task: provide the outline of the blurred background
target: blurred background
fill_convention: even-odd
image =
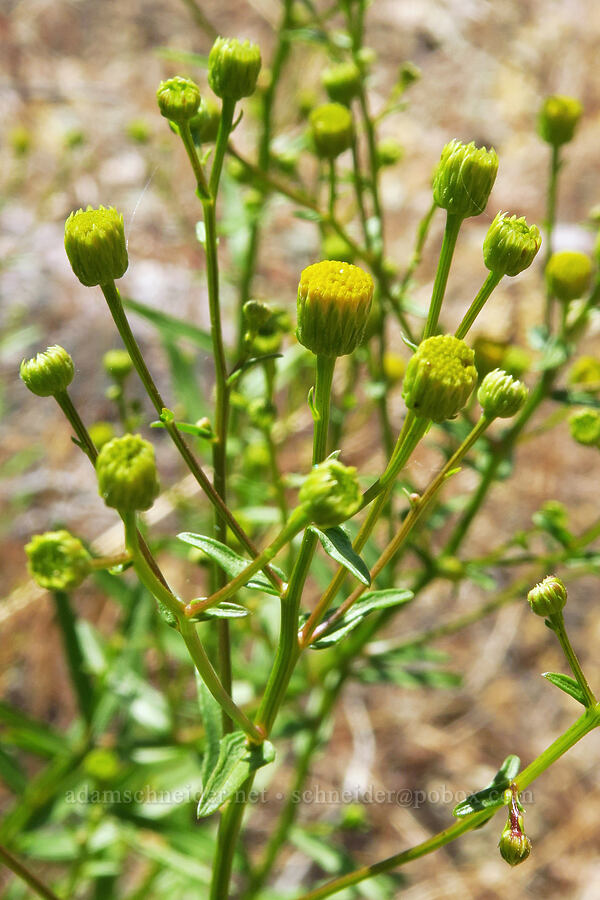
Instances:
[[[99,499],[89,469],[55,403],[29,395],[17,376],[20,359],[57,342],[68,349],[76,364],[73,399],[89,424],[114,415],[101,355],[120,344],[99,290],[81,287],[70,270],[63,248],[63,222],[71,210],[90,204],[113,205],[124,214],[130,263],[121,288],[129,297],[208,327],[203,258],[194,236],[200,209],[183,151],[156,109],[155,90],[161,78],[180,73],[207,85],[201,62],[217,33],[257,40],[268,62],[281,12],[278,0],[160,0],[119,3],[108,0],[5,0],[0,6],[1,127],[0,166],[0,406],[0,546],[4,602],[0,606],[0,695],[24,711],[65,729],[74,713],[49,597],[28,583],[23,546],[32,533],[64,525],[91,542],[101,538],[119,547],[114,515]],[[411,255],[416,226],[431,204],[430,176],[443,145],[453,137],[497,148],[500,170],[487,212],[463,227],[449,283],[443,318],[453,327],[484,279],[480,245],[491,220],[500,208],[543,224],[549,151],[536,134],[536,113],[548,93],[568,94],[581,99],[585,112],[561,173],[555,249],[592,250],[596,236],[591,211],[600,201],[598,150],[600,86],[595,73],[600,29],[600,6],[593,0],[421,0],[374,0],[367,16],[367,42],[376,55],[369,86],[372,111],[382,109],[404,63],[411,61],[422,71],[401,109],[381,122],[381,136],[395,138],[403,147],[402,160],[382,174],[388,257],[403,272]],[[520,601],[435,646],[448,654],[447,668],[464,674],[460,686],[443,690],[351,684],[344,696],[327,752],[318,759],[313,778],[319,786],[352,784],[430,792],[424,805],[365,804],[368,830],[349,844],[358,862],[371,862],[419,841],[449,823],[453,801],[434,800],[440,792],[477,789],[488,782],[506,754],[517,753],[525,765],[577,716],[577,705],[539,677],[539,672],[564,668],[557,643]],[[600,782],[597,763],[600,735],[591,734],[535,784],[526,823],[534,848],[529,862],[511,872],[496,853],[500,821],[405,869],[405,898],[572,897],[587,900],[600,896]],[[565,503],[574,533],[592,522],[598,510],[599,453],[574,444],[564,423],[519,447],[517,475],[495,487],[466,549],[478,554],[530,525],[532,514],[549,498]],[[295,217],[290,202],[273,202],[257,265],[256,295],[294,310],[298,273],[320,254],[315,224]],[[477,321],[473,334],[525,345],[527,330],[540,319],[543,304],[542,253],[531,269],[516,279],[505,279]],[[326,58],[316,42],[294,46],[276,108],[276,131],[285,148],[307,129],[298,105],[308,92],[324,103],[319,77]],[[592,686],[600,687],[598,579],[569,580],[569,628]],[[438,581],[396,628],[397,635],[416,632],[452,614],[472,610],[487,597],[485,586]],[[227,234],[221,244],[225,311],[235,309],[235,211],[248,189],[228,177]],[[77,593],[77,612],[108,634],[119,619],[109,601],[88,581]],[[134,330],[168,398],[173,391],[165,351],[151,323],[135,317]],[[412,300],[425,307],[431,289],[443,222],[435,218]],[[348,437],[351,460],[374,472],[384,458],[366,422]],[[254,100],[248,100],[234,142],[248,157],[255,158]],[[165,440],[155,439],[163,484],[172,486],[184,475]],[[302,441],[282,448],[284,469],[300,470],[310,430],[302,419]],[[418,453],[411,470],[416,485],[425,486],[439,459],[428,450]],[[293,849],[281,862],[288,879],[305,873],[302,853]],[[211,357],[196,350],[191,360],[209,395]],[[599,320],[595,321],[581,346],[581,353],[600,355]],[[172,523],[168,499],[156,514],[157,528],[167,531]],[[262,841],[270,819],[260,809],[252,839]],[[330,815],[316,803],[301,813],[306,821]],[[14,799],[0,787],[0,808],[9,809]],[[463,472],[459,489],[468,491],[474,472]],[[393,406],[398,426],[402,409],[399,388]],[[394,350],[407,356],[398,336]],[[233,313],[225,334],[233,337]],[[334,15],[326,27],[341,28]],[[498,575],[502,587],[512,573]]]

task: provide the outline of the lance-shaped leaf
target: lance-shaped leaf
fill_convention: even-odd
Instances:
[[[339,526],[328,528],[322,531],[313,525],[309,528],[318,538],[325,552],[333,559],[352,573],[359,581],[368,586],[371,582],[369,568],[353,548],[349,537],[345,531]]]
[[[582,690],[578,682],[573,677],[560,673],[545,672],[541,675],[561,690],[575,699],[586,707],[586,701]]]
[[[184,532],[178,535],[178,539],[201,550],[221,567],[230,578],[236,577],[250,564],[251,560],[244,558],[222,543],[213,538],[197,534]],[[246,587],[268,593],[274,596],[279,596],[277,589],[260,573],[256,573],[247,582]],[[284,582],[288,579],[280,569],[271,564],[271,567]]]
[[[267,740],[259,746],[248,746],[244,732],[237,731],[226,735],[220,740],[219,755],[217,761],[205,784],[199,801],[197,813],[198,818],[209,816],[223,805],[241,786],[251,773],[273,761],[275,754],[274,746]]]
[[[470,795],[453,809],[453,816],[461,817],[487,809],[491,810],[504,805],[504,793],[518,774],[520,767],[520,759],[515,755],[509,755],[504,761],[501,767],[488,786],[477,792]]]
[[[411,591],[403,589],[385,589],[364,594],[341,618],[332,624],[331,630],[319,636],[317,640],[310,645],[313,649],[325,649],[337,643],[353,630],[372,612],[404,604],[410,601],[414,596]]]

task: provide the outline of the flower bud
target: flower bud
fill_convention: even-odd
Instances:
[[[99,450],[116,436],[114,428],[110,422],[104,421],[99,421],[92,424],[89,428],[89,434],[93,444]]]
[[[117,381],[122,382],[131,372],[133,368],[133,364],[129,354],[125,349],[115,349],[105,352],[102,360],[105,371]]]
[[[423,340],[408,363],[403,388],[403,397],[407,406],[415,415],[438,422],[454,417],[465,405],[477,382],[477,372],[474,365],[474,353],[463,341],[451,335],[438,335]]]
[[[320,158],[333,159],[351,147],[353,139],[353,125],[352,116],[347,107],[339,103],[330,103],[317,107],[310,115],[310,127],[316,153]]]
[[[226,38],[218,37],[215,41],[209,55],[208,66],[208,79],[210,87],[217,96],[236,101],[253,93],[255,89],[258,76],[261,66],[261,54],[258,46],[246,40],[242,42],[234,38]]]
[[[161,115],[170,121],[180,125],[191,120],[197,114],[201,98],[199,86],[190,79],[179,76],[174,77],[160,82],[156,96]]]
[[[128,266],[128,258],[124,230],[123,217],[113,207],[105,208],[101,206],[96,210],[89,205],[85,211],[81,209],[70,214],[65,223],[65,249],[75,275],[86,286],[104,285],[122,277]]]
[[[298,326],[297,335],[299,342],[317,355],[336,357],[351,354],[362,341],[371,306],[374,286],[371,276],[359,267],[345,262],[326,260],[307,267],[302,272],[298,288],[297,311]]]
[[[248,300],[243,307],[244,319],[247,326],[251,331],[257,331],[268,323],[274,313],[268,304],[255,300]]]
[[[600,360],[591,356],[581,356],[573,365],[569,371],[568,376],[569,384],[577,387],[584,391],[593,393],[600,389]]]
[[[208,99],[201,97],[198,109],[196,113],[190,121],[189,125],[193,140],[198,145],[205,143],[213,143],[216,139],[221,117],[220,109],[216,103],[212,99]]]
[[[299,500],[311,522],[322,528],[335,527],[351,517],[359,510],[361,502],[361,493],[355,468],[345,466],[335,458],[330,458],[313,467],[300,489]]]
[[[524,217],[519,218],[515,216],[509,217],[504,213],[498,212],[487,233],[483,246],[484,261],[487,268],[498,275],[516,276],[531,265],[541,245],[541,235],[536,225],[528,226]]]
[[[574,98],[555,95],[547,98],[540,111],[538,119],[538,132],[544,141],[556,147],[571,141],[583,110],[582,104]]]
[[[581,409],[572,413],[569,418],[569,427],[571,435],[576,442],[586,446],[600,446],[600,411],[593,409]]]
[[[499,843],[500,854],[505,861],[511,866],[515,866],[526,860],[530,854],[531,850],[531,843],[523,829],[523,816],[519,815],[516,824],[512,819],[510,814],[502,834]]]
[[[510,418],[520,411],[527,399],[529,391],[523,383],[499,368],[494,370],[485,376],[477,392],[477,398],[487,419],[502,418]]]
[[[567,591],[562,581],[555,576],[548,576],[535,586],[529,591],[527,599],[533,612],[542,617],[547,617],[560,613],[567,601]]]
[[[325,259],[338,260],[345,262],[352,263],[355,257],[355,254],[351,246],[341,236],[334,232],[332,232],[323,236],[322,241],[322,254]]]
[[[401,160],[404,154],[403,146],[393,138],[385,138],[377,145],[376,149],[377,163],[379,167],[392,166]]]
[[[35,581],[43,588],[55,591],[69,591],[78,587],[91,572],[91,556],[80,540],[64,529],[35,535],[25,547],[28,560],[28,568]]]
[[[74,374],[74,365],[71,357],[64,348],[58,345],[54,345],[39,353],[31,359],[22,361],[20,367],[20,377],[30,391],[40,397],[53,396],[64,392],[73,380]]]
[[[559,300],[566,303],[579,298],[584,294],[590,285],[592,272],[592,264],[590,258],[585,254],[578,251],[563,251],[552,254],[548,262],[545,273],[549,291]]]
[[[472,142],[466,145],[455,138],[444,147],[433,178],[433,195],[435,203],[449,213],[464,218],[480,215],[485,208],[496,178],[498,167],[498,157],[493,149],[479,148]]]
[[[122,437],[114,438],[101,449],[96,464],[99,492],[107,506],[124,511],[146,510],[151,507],[160,490],[155,463],[154,449],[151,444],[139,435],[128,434]]]
[[[322,83],[331,101],[349,106],[352,100],[358,95],[361,85],[361,73],[357,66],[352,62],[343,62],[325,69],[321,76]]]

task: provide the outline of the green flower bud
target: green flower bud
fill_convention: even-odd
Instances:
[[[568,380],[570,385],[576,386],[585,391],[594,392],[600,389],[600,361],[594,357],[590,356],[581,356],[573,365],[569,371]]]
[[[139,435],[128,434],[112,440],[101,449],[96,464],[99,492],[107,506],[124,511],[146,510],[151,507],[160,490],[155,463],[154,449],[151,444]]]
[[[126,127],[126,133],[129,138],[136,143],[141,144],[145,144],[149,141],[150,135],[150,128],[145,119],[136,118],[129,122]]]
[[[121,382],[130,374],[133,368],[133,364],[129,354],[125,349],[115,349],[105,352],[102,360],[105,371],[117,381]]]
[[[379,167],[393,166],[402,159],[404,152],[402,145],[393,138],[386,138],[379,142],[376,149],[377,161]]]
[[[319,157],[327,159],[334,159],[346,150],[351,147],[353,139],[353,125],[352,116],[347,107],[339,103],[330,103],[317,107],[310,115],[310,122],[311,134],[316,152]]]
[[[201,98],[199,86],[190,79],[179,76],[174,77],[160,82],[156,96],[161,115],[170,121],[180,125],[191,120],[197,114]]]
[[[519,814],[517,823],[510,814],[502,834],[499,843],[500,854],[505,861],[511,866],[515,866],[526,860],[530,854],[531,850],[531,843],[523,830],[523,816]]]
[[[600,411],[593,409],[582,409],[573,412],[569,418],[569,427],[571,435],[576,442],[586,446],[600,446]]]
[[[357,66],[352,62],[344,62],[325,69],[321,77],[322,83],[331,101],[343,104],[349,106],[352,100],[357,96],[360,91],[361,83],[361,73]]]
[[[104,421],[99,421],[92,424],[89,429],[89,434],[92,441],[95,446],[99,450],[116,436],[114,428],[110,422]]]
[[[388,382],[393,383],[401,381],[404,376],[406,369],[406,363],[403,357],[391,352],[386,352],[383,357],[383,372]]]
[[[473,342],[473,348],[475,356],[475,364],[480,379],[494,369],[502,367],[504,355],[506,350],[506,343],[483,335],[478,335]]]
[[[526,350],[516,345],[507,346],[502,358],[502,368],[515,378],[519,378],[530,369],[531,359]]]
[[[256,300],[248,300],[243,307],[244,319],[247,326],[251,331],[256,331],[267,324],[273,315],[273,311],[269,305]]]
[[[199,106],[196,113],[190,121],[189,125],[193,140],[196,144],[211,143],[216,140],[221,117],[220,109],[216,103],[211,99],[200,98]]]
[[[477,392],[477,398],[487,419],[502,418],[510,418],[520,411],[527,399],[529,391],[522,382],[514,378],[505,371],[497,368],[485,376]]]
[[[345,262],[352,263],[355,255],[353,250],[347,242],[337,233],[333,232],[324,236],[322,240],[322,252],[325,259],[339,260]]]
[[[315,466],[305,480],[299,492],[299,501],[312,522],[321,528],[333,527],[347,520],[357,512],[361,503],[361,493],[355,468],[345,466],[335,458],[329,458],[323,462]]]
[[[371,276],[359,267],[345,262],[326,260],[310,266],[303,270],[298,287],[297,312],[298,323],[297,334],[299,342],[317,355],[336,357],[351,354],[362,341],[371,306],[374,286]]]
[[[592,264],[590,258],[585,254],[578,251],[563,251],[552,254],[545,271],[549,292],[559,300],[566,303],[579,298],[584,294],[590,285],[592,273]]]
[[[487,233],[483,246],[484,261],[487,268],[496,274],[503,275],[515,276],[530,266],[540,248],[542,239],[538,228],[534,225],[528,226],[524,217],[519,218],[515,216],[509,217],[504,213],[498,212]]]
[[[105,208],[101,206],[96,210],[89,205],[85,211],[81,209],[70,214],[65,223],[65,249],[75,275],[86,286],[104,285],[122,277],[128,266],[128,258],[124,230],[123,217],[113,207]]]
[[[556,95],[549,97],[545,100],[538,117],[538,132],[544,141],[556,147],[571,141],[583,110],[582,104],[574,98]]]
[[[30,542],[25,546],[30,574],[41,587],[54,591],[69,591],[78,587],[91,572],[91,556],[80,540],[64,529],[33,536]]]
[[[250,402],[248,409],[248,415],[250,420],[254,426],[264,431],[270,430],[276,420],[277,410],[274,404],[268,402],[263,398],[258,398]]]
[[[433,178],[433,197],[436,204],[451,214],[464,218],[480,215],[485,208],[496,178],[498,167],[498,157],[493,149],[479,148],[472,142],[466,145],[455,138],[444,147]]]
[[[234,38],[229,39],[218,37],[215,41],[209,55],[208,66],[208,79],[210,87],[217,96],[230,99],[236,101],[253,93],[255,89],[258,76],[261,66],[261,56],[259,46],[246,40],[242,42]]]
[[[287,310],[275,307],[271,307],[271,315],[266,322],[258,327],[255,333],[250,335],[252,343],[251,350],[254,355],[259,356],[278,352],[281,347],[284,335],[290,333],[292,329],[292,325]]]
[[[408,408],[418,416],[440,422],[453,417],[464,407],[477,382],[477,372],[474,365],[474,353],[463,341],[451,335],[438,335],[423,340],[408,363],[403,388],[403,397]]]
[[[71,383],[74,376],[74,365],[71,357],[64,348],[58,345],[54,345],[39,353],[31,359],[22,361],[20,367],[20,377],[30,391],[40,397],[53,396],[64,392]]]
[[[542,617],[548,617],[560,613],[565,605],[567,600],[567,591],[562,581],[555,576],[548,576],[535,586],[529,591],[527,599],[533,612]]]

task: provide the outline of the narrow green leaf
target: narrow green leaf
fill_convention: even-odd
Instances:
[[[198,701],[201,716],[205,731],[205,742],[204,755],[202,760],[201,775],[202,785],[206,784],[217,763],[222,735],[222,715],[221,708],[200,677],[199,673],[195,670]]]
[[[203,788],[202,794],[199,801],[197,813],[198,818],[209,816],[218,809],[237,791],[252,772],[272,762],[275,756],[273,745],[266,741],[260,746],[248,746],[243,732],[234,732],[224,736],[220,742],[220,752],[215,766]]]
[[[24,772],[16,760],[0,746],[0,778],[12,792],[19,795],[23,793],[28,783],[28,779]]]
[[[64,735],[56,733],[50,726],[30,718],[23,713],[0,700],[0,725],[6,726],[2,731],[2,742],[4,746],[13,745],[40,755],[50,757],[59,756],[69,752],[69,748]]]
[[[339,642],[362,622],[366,616],[375,611],[401,605],[410,601],[414,596],[411,591],[403,589],[386,589],[382,590],[366,593],[347,611],[343,617],[333,624],[331,631],[319,637],[316,641],[309,646],[314,649],[325,649]]]
[[[515,755],[509,755],[504,761],[501,767],[487,787],[470,795],[453,809],[453,815],[458,818],[487,809],[493,809],[504,805],[504,793],[519,772],[520,766],[520,759]]]
[[[560,673],[545,672],[541,675],[561,690],[572,697],[585,706],[585,698],[582,690],[577,681],[573,677]]]
[[[211,334],[186,321],[148,306],[130,298],[123,297],[123,304],[126,309],[143,317],[157,328],[163,338],[170,340],[184,338],[189,340],[201,349],[208,352],[213,352]]]
[[[274,352],[257,357],[253,357],[247,360],[228,377],[227,384],[230,387],[247,371],[251,368],[256,366],[268,360],[282,358],[283,354]]]
[[[251,561],[241,556],[222,543],[208,536],[185,532],[178,535],[178,539],[201,550],[221,567],[230,578],[237,576],[248,566]],[[256,573],[247,583],[245,587],[268,593],[275,596],[279,596],[278,590],[260,573]],[[284,582],[288,579],[280,569],[271,564],[271,567]]]
[[[371,582],[370,573],[366,564],[354,550],[348,534],[339,525],[322,531],[313,525],[309,528],[318,538],[325,552],[333,559],[348,570],[362,583],[368,586]]]
[[[191,617],[197,621],[205,621],[214,618],[222,618],[226,619],[241,618],[245,617],[249,615],[249,611],[244,607],[234,603],[224,601],[215,606],[208,609],[198,615]]]

